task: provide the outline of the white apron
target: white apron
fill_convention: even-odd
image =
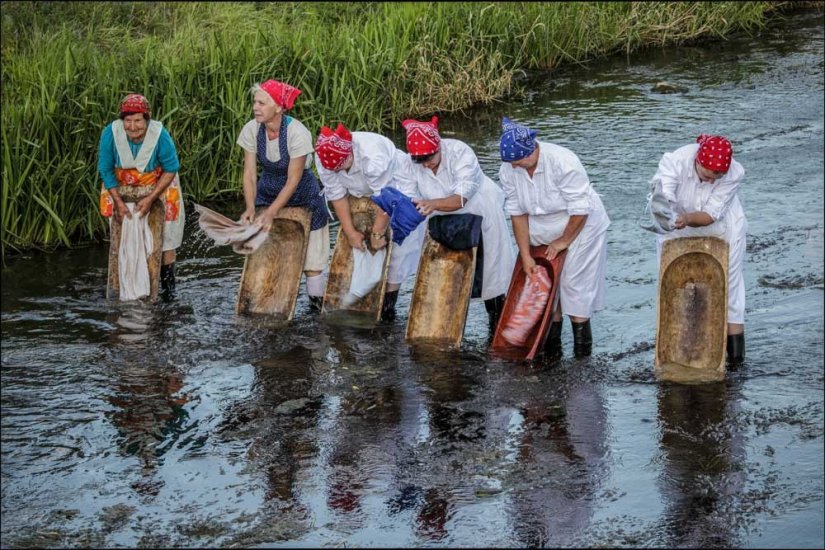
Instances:
[[[592,198],[594,207],[581,231],[568,248],[562,272],[559,289],[561,309],[564,314],[577,317],[590,318],[593,312],[601,310],[604,306],[606,263],[607,256],[606,235],[609,220],[599,195],[594,192]],[[544,215],[528,215],[530,244],[535,246],[548,244],[562,235],[570,217],[566,210]]]

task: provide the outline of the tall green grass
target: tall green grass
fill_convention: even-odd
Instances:
[[[178,145],[185,196],[201,202],[238,201],[240,196],[242,155],[234,142],[243,124],[251,117],[249,86],[269,78],[282,79],[304,90],[292,112],[314,133],[323,125],[343,121],[349,128],[379,132],[397,126],[403,118],[425,116],[435,112],[455,112],[514,93],[513,77],[522,69],[549,69],[614,53],[725,36],[733,32],[759,29],[782,2],[630,3],[339,3],[3,2],[2,7],[2,255],[31,247],[46,248],[92,241],[105,235],[106,223],[97,211],[100,181],[96,171],[97,145],[102,128],[115,117],[119,100],[129,92],[144,93],[152,104],[155,117],[164,122]]]

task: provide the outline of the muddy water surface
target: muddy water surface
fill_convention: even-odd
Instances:
[[[232,313],[243,260],[226,248],[212,248],[196,230],[192,211],[178,266],[178,300],[162,306],[104,304],[107,245],[16,259],[2,274],[2,547],[126,546],[652,546],[823,547],[823,17],[804,13],[758,37],[615,58],[530,81],[528,97],[443,121],[443,135],[463,139],[475,148],[487,174],[497,180],[497,141],[502,113],[539,131],[539,137],[569,147],[580,156],[610,215],[607,308],[593,318],[594,354],[589,360],[573,360],[570,327],[563,332],[565,356],[560,363],[526,365],[488,358],[484,303],[472,301],[462,349],[452,352],[409,348],[403,338],[412,280],[402,286],[397,322],[372,329],[331,325],[309,313],[305,295],[300,296],[294,323],[285,329]],[[658,383],[653,373],[657,269],[654,236],[637,228],[647,184],[662,153],[686,144],[702,132],[726,134],[747,171],[743,198],[750,225],[745,271],[747,362],[719,383],[687,386]],[[687,92],[663,95],[649,90],[662,79],[687,88]]]

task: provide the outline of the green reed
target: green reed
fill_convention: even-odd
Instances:
[[[2,7],[2,255],[32,247],[47,248],[96,240],[106,235],[106,223],[97,210],[100,181],[96,168],[98,140],[103,127],[115,118],[118,102],[126,93],[139,92],[149,97],[155,116],[171,131],[181,158],[184,195],[202,203],[240,200],[242,152],[235,142],[241,127],[251,117],[250,86],[271,77],[287,81],[303,90],[292,113],[316,134],[322,124],[344,123],[351,129],[379,131],[396,128],[403,118],[458,111],[519,92],[512,78],[523,69],[549,69],[614,53],[727,36],[733,32],[761,29],[770,14],[789,4],[776,2],[620,3],[193,3],[175,2],[115,3],[3,2]]]

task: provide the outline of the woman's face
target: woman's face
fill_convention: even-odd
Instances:
[[[144,117],[144,113],[134,113],[123,118],[123,122],[125,131],[129,140],[135,143],[139,143],[142,142],[145,136],[147,128],[147,121]]]
[[[511,166],[515,169],[516,168],[522,168],[528,170],[536,166],[538,160],[539,152],[539,148],[535,147],[534,151],[529,155],[521,159],[514,161],[510,162]]]
[[[269,122],[277,116],[281,114],[282,110],[265,91],[260,90],[255,93],[253,99],[253,112],[256,122],[261,123]]]
[[[701,182],[714,183],[718,179],[725,175],[726,172],[719,172],[708,169],[700,165],[698,161],[694,161],[695,169],[699,178]]]

